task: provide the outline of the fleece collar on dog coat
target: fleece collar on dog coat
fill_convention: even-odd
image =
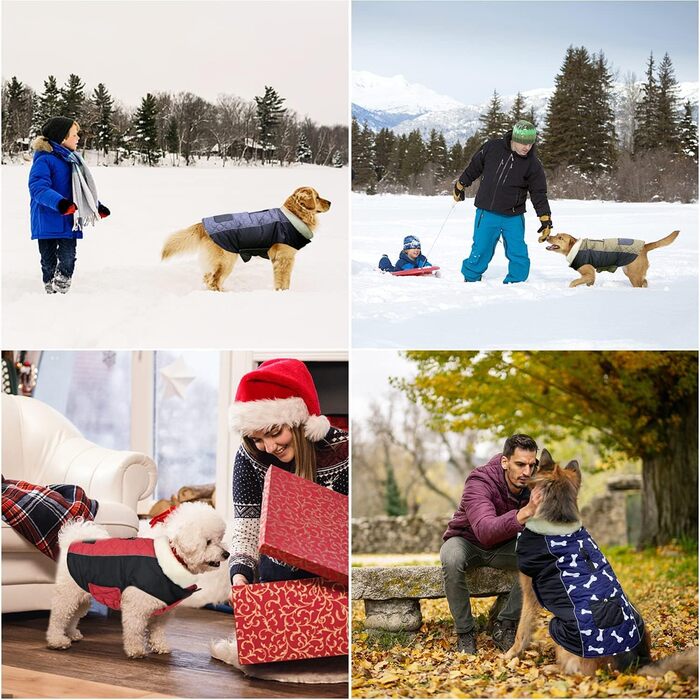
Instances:
[[[540,604],[555,615],[549,623],[550,635],[558,644],[579,657],[592,658],[619,654],[633,650],[643,639],[644,630],[642,618],[627,599],[611,566],[585,528],[581,527],[567,534],[543,534],[536,531],[542,522],[531,518],[517,539],[516,548],[519,570],[531,578],[534,591]]]
[[[629,264],[637,258],[645,244],[643,240],[623,238],[613,238],[600,240],[588,239],[581,239],[576,242],[566,257],[570,266],[577,270],[584,265],[589,264],[593,266],[597,272],[615,272],[618,268]]]
[[[283,207],[252,212],[242,212],[218,215],[204,218],[202,222],[207,233],[216,244],[229,252],[238,253],[245,263],[253,256],[268,258],[269,247],[277,243],[285,244],[299,250],[311,241],[313,233],[303,221],[287,209]]]
[[[75,582],[98,601],[115,610],[120,609],[122,592],[129,586],[133,586],[163,601],[166,605],[152,614],[159,615],[178,604],[198,590],[195,575],[191,573],[180,563],[171,549],[167,536],[154,539],[142,538],[113,538],[75,542],[69,546],[67,558],[68,571]]]

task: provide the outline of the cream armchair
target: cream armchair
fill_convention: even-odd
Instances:
[[[137,502],[149,496],[155,488],[157,473],[154,461],[144,454],[103,448],[85,439],[75,427],[55,409],[35,399],[2,394],[2,472],[6,478],[23,480],[40,485],[64,483],[81,485],[89,497],[99,501],[96,521],[117,537],[132,537],[138,534]],[[49,609],[57,565],[2,521],[2,612]]]

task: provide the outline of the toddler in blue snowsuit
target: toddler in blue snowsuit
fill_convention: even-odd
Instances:
[[[384,254],[381,258],[378,264],[379,269],[386,272],[395,272],[405,270],[432,266],[425,256],[421,254],[421,245],[419,240],[416,236],[409,235],[404,238],[403,248],[395,265],[392,265],[388,255]]]

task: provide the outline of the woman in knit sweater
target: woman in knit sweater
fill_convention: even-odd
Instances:
[[[306,366],[298,360],[277,359],[267,361],[244,376],[239,385],[231,412],[232,427],[241,433],[242,443],[235,457],[233,476],[234,527],[229,568],[232,585],[244,585],[249,583],[306,578],[314,575],[257,552],[264,478],[271,464],[345,495],[348,491],[348,434],[332,427],[326,417],[320,414],[320,406],[313,380]]]

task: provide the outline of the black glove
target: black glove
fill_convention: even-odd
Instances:
[[[464,201],[465,197],[465,192],[464,185],[457,179],[454,184],[453,193],[453,197],[455,202]]]
[[[98,203],[98,213],[101,219],[108,217],[111,213],[109,209],[107,207],[100,203],[99,205]]]
[[[67,199],[61,199],[57,205],[58,211],[63,215],[67,215],[72,214],[77,210],[77,206],[71,201]]]
[[[539,217],[541,225],[537,232],[540,234],[538,241],[541,242],[545,241],[551,233],[553,229],[553,226],[550,214],[546,214]]]

